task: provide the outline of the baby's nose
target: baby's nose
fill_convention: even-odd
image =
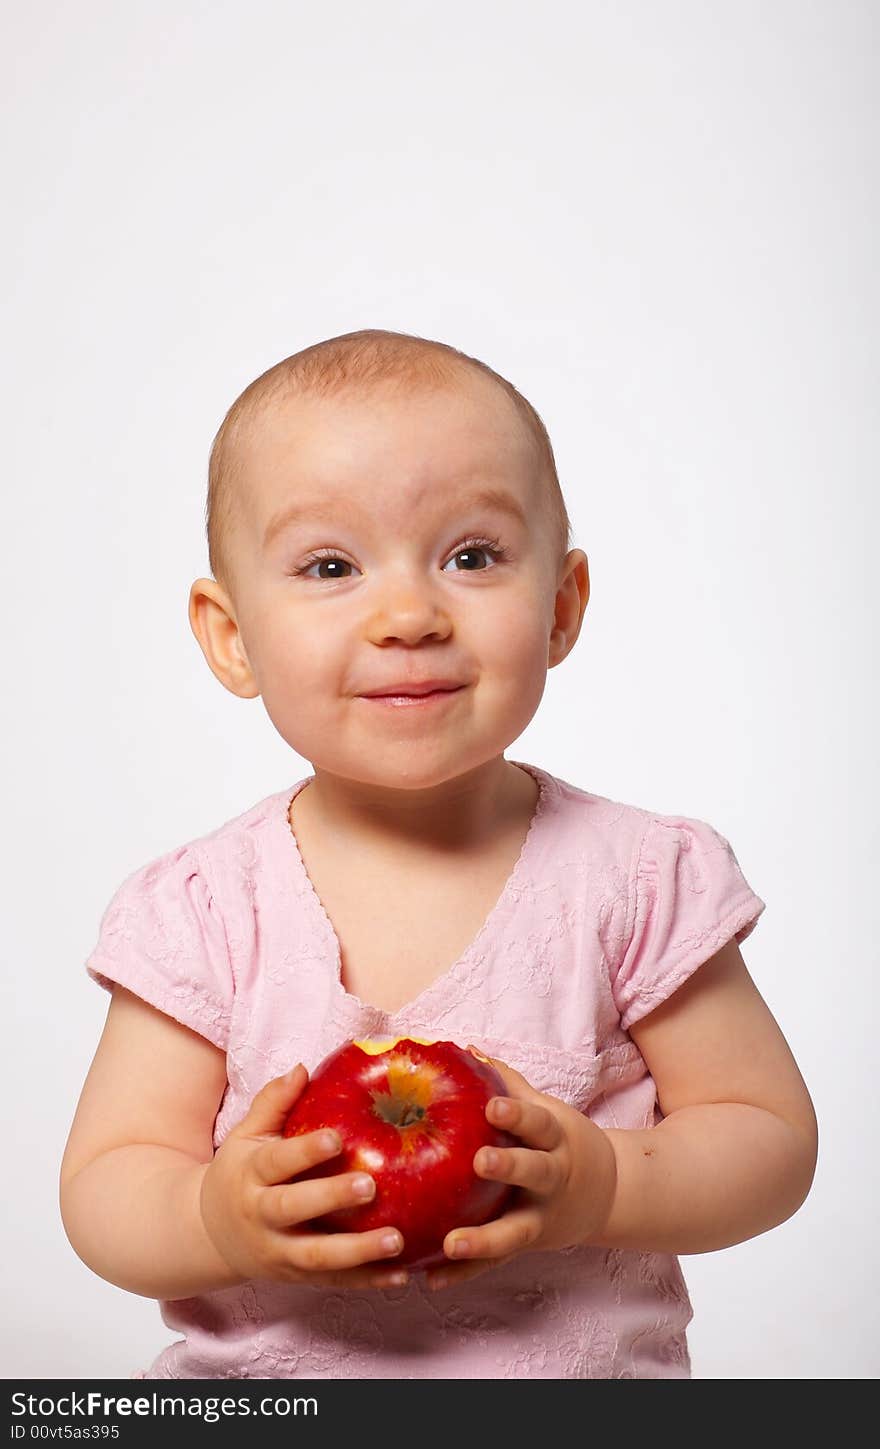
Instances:
[[[436,591],[427,583],[408,578],[396,578],[380,587],[373,602],[369,620],[369,636],[375,643],[393,639],[412,645],[426,638],[445,639],[453,628],[448,606],[440,600]]]

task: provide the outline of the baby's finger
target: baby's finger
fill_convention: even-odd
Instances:
[[[486,1118],[492,1125],[510,1132],[520,1137],[531,1147],[544,1150],[551,1150],[560,1144],[563,1138],[562,1127],[556,1115],[540,1103],[498,1096],[491,1098],[486,1108]]]
[[[496,1259],[511,1256],[530,1247],[539,1237],[542,1227],[541,1213],[534,1207],[524,1206],[512,1210],[483,1226],[455,1229],[446,1236],[443,1245],[444,1251],[448,1257],[456,1261],[467,1259]]]
[[[478,1259],[461,1263],[449,1263],[429,1270],[425,1274],[425,1286],[430,1290],[434,1290],[457,1286],[470,1279],[478,1276],[509,1261],[515,1255],[511,1254],[497,1259]]]
[[[336,1272],[384,1259],[395,1257],[403,1250],[403,1236],[394,1228],[382,1228],[363,1233],[311,1233],[300,1231],[288,1234],[288,1254],[291,1264],[298,1269],[318,1273]]]
[[[260,1214],[264,1223],[270,1228],[281,1229],[309,1222],[330,1212],[358,1206],[369,1201],[375,1196],[376,1186],[373,1178],[362,1172],[348,1172],[267,1187],[260,1197]]]
[[[346,1289],[380,1288],[384,1289],[405,1287],[409,1280],[409,1273],[407,1268],[389,1262],[387,1266],[379,1264],[342,1270],[338,1272],[310,1274],[308,1280],[310,1284]]]
[[[475,1051],[477,1055],[490,1062],[501,1077],[505,1087],[514,1099],[534,1100],[539,1099],[541,1095],[528,1081],[524,1076],[506,1063],[496,1058],[486,1057],[471,1045],[468,1050]]]
[[[287,1139],[277,1137],[265,1143],[254,1152],[251,1161],[251,1169],[258,1183],[263,1186],[282,1184],[337,1155],[342,1149],[341,1136],[333,1129],[321,1129],[313,1132],[301,1134]]]
[[[485,1147],[479,1150],[474,1157],[474,1170],[480,1178],[507,1183],[512,1186],[520,1187],[542,1196],[550,1195],[558,1189],[562,1181],[563,1171],[558,1154],[554,1156],[548,1152],[531,1148],[516,1148],[502,1149]]]
[[[245,1117],[232,1131],[231,1135],[248,1137],[281,1134],[291,1108],[302,1092],[308,1080],[308,1072],[303,1063],[298,1063],[291,1071],[266,1083],[255,1095]]]

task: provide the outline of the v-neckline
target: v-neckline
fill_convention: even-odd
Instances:
[[[348,1005],[390,1023],[423,1007],[430,996],[447,990],[470,965],[483,940],[515,891],[536,849],[541,824],[551,800],[553,777],[537,766],[514,760],[509,762],[531,775],[538,785],[538,795],[530,822],[518,856],[495,903],[475,936],[456,961],[446,968],[416,995],[392,1012],[365,1001],[346,988],[342,979],[342,952],[339,937],[307,871],[290,818],[290,809],[297,794],[315,778],[314,774],[306,777],[279,797],[282,808],[279,819],[292,852],[294,870],[302,889],[300,893],[308,902],[321,935],[329,948],[329,954],[325,959],[333,958],[334,985],[337,992]]]

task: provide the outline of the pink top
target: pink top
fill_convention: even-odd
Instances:
[[[662,1120],[653,1080],[627,1028],[663,1001],[732,937],[742,943],[765,907],[746,882],[728,841],[702,820],[662,815],[589,793],[531,765],[512,761],[537,779],[541,792],[519,858],[484,926],[457,962],[393,1016],[360,1000],[342,986],[339,941],[306,871],[287,816],[291,800],[314,776],[265,799],[216,830],[151,861],[125,880],[106,909],[87,971],[105,989],[118,982],[225,1051],[229,1083],[214,1127],[215,1147],[245,1114],[256,1091],[300,1060],[311,1070],[344,1039],[409,1034],[472,1044],[519,1070],[533,1086],[581,1110],[602,1127],[645,1128]],[[548,1253],[527,1252],[463,1285],[431,1293],[417,1274],[401,1289],[347,1290],[260,1281],[160,1304],[164,1323],[180,1335],[139,1378],[689,1378],[686,1328],[693,1313],[677,1257],[662,1253],[577,1247]]]

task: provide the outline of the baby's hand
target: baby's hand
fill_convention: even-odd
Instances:
[[[228,1265],[243,1277],[354,1288],[394,1286],[407,1280],[406,1270],[376,1262],[402,1251],[402,1236],[390,1227],[361,1233],[312,1232],[301,1225],[328,1212],[361,1204],[375,1194],[375,1182],[363,1173],[350,1172],[290,1183],[291,1179],[330,1159],[341,1150],[341,1140],[335,1132],[318,1131],[285,1139],[281,1135],[289,1111],[309,1080],[307,1070],[301,1063],[287,1075],[269,1081],[255,1097],[247,1115],[224,1139],[203,1177],[200,1200],[202,1219],[209,1238]]]
[[[553,1096],[538,1092],[517,1072],[498,1060],[491,1059],[511,1095],[493,1098],[486,1106],[487,1121],[521,1138],[525,1146],[509,1148],[481,1148],[474,1156],[474,1169],[479,1177],[511,1184],[518,1189],[504,1214],[483,1226],[455,1228],[444,1240],[444,1252],[455,1261],[427,1271],[427,1284],[432,1288],[451,1286],[509,1260],[519,1252],[558,1249],[585,1242],[604,1225],[610,1211],[616,1185],[616,1159],[609,1139],[588,1117]]]

